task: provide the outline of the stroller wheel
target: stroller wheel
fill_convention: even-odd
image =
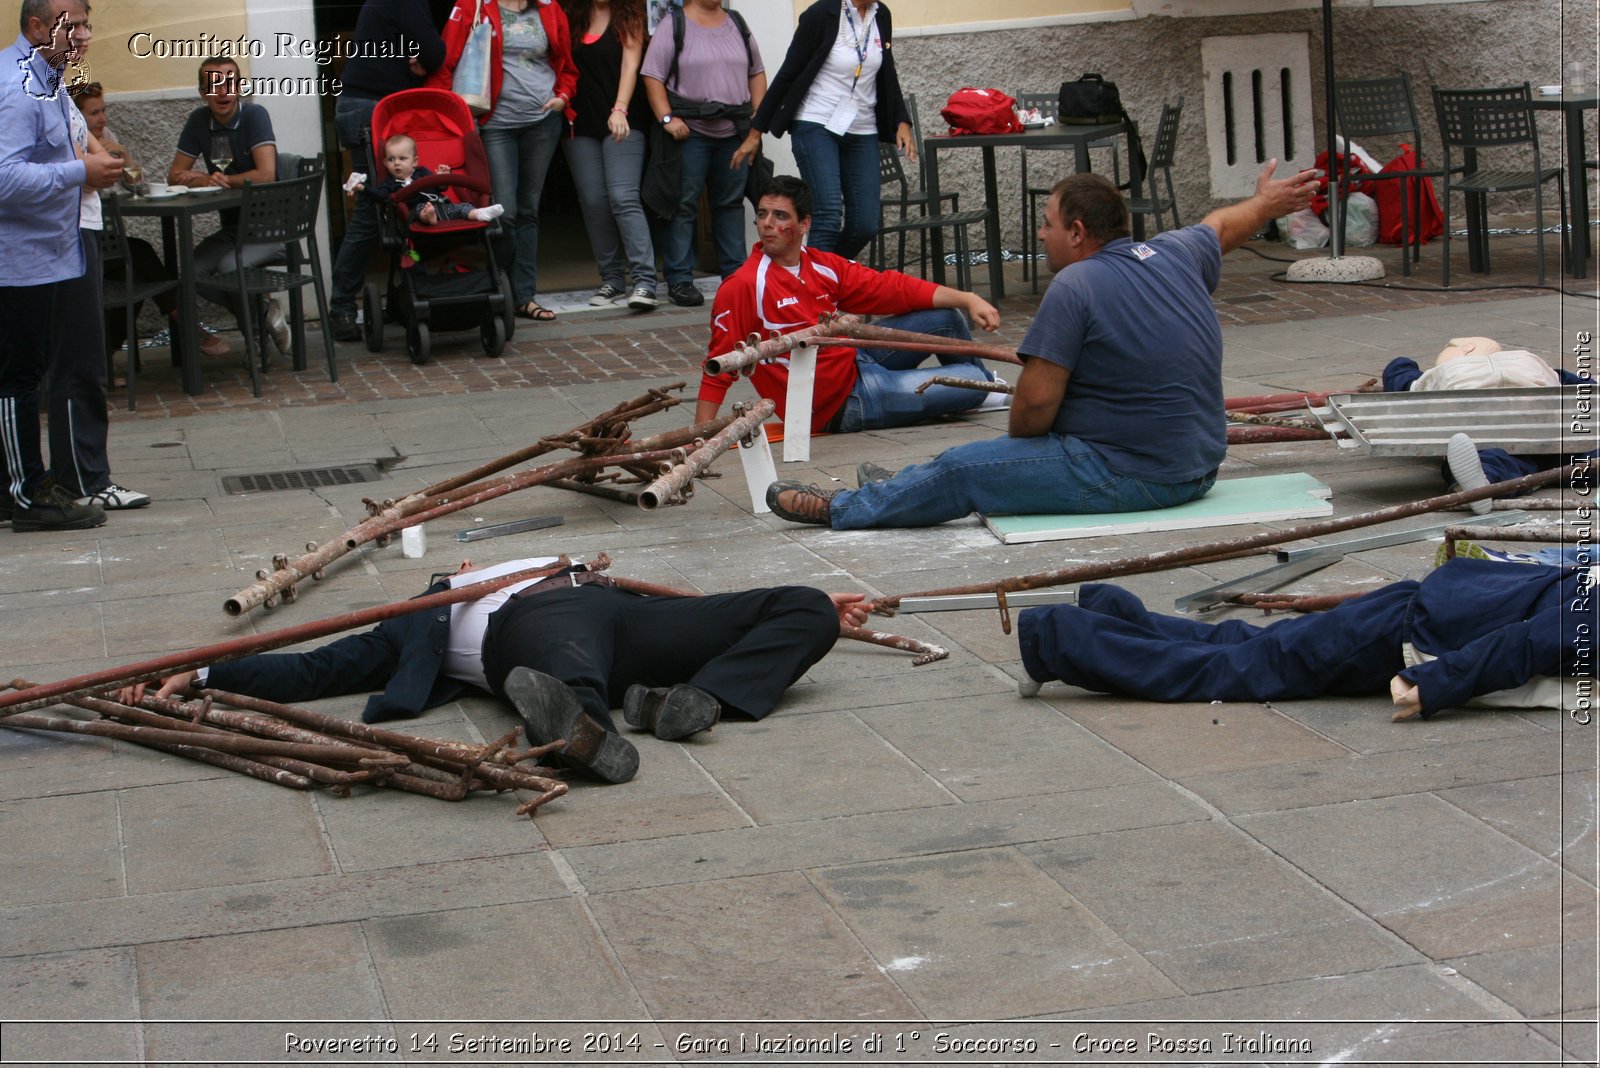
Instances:
[[[515,326],[515,310],[509,278],[504,270],[497,272],[498,292],[501,303],[501,316],[504,328],[504,333],[506,340],[514,336]]]
[[[383,344],[384,314],[381,298],[381,288],[375,283],[368,283],[365,288],[363,314],[364,341],[369,352],[380,352]]]
[[[486,356],[497,357],[501,355],[506,343],[506,333],[503,319],[498,314],[491,314],[484,319],[480,328],[480,333],[483,346]]]
[[[427,325],[417,321],[407,330],[407,346],[408,354],[413,364],[420,365],[427,363],[430,357],[431,351],[430,333]]]

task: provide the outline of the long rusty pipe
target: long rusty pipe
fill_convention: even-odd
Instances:
[[[434,594],[347,613],[262,634],[242,637],[130,664],[113,667],[40,686],[0,693],[0,717],[52,704],[69,697],[92,694],[121,685],[134,684],[372,624],[414,612],[423,611],[479,598],[513,583],[548,576],[571,564],[564,556],[546,568],[532,568]]]
[[[732,351],[707,359],[704,364],[705,370],[714,375],[740,371],[761,362],[790,352],[803,344],[814,343],[814,339],[845,324],[861,322],[856,316],[844,315],[787,333],[762,339],[753,334],[750,338],[738,344]]]
[[[639,491],[637,501],[641,509],[649,511],[684,494],[696,476],[702,473],[719,457],[731,449],[742,439],[759,431],[762,423],[775,412],[775,403],[769,399],[763,399],[749,411],[734,420],[661,477]]]
[[[368,542],[378,540],[408,526],[414,526],[522,488],[615,465],[667,460],[672,454],[670,450],[653,450],[646,452],[612,453],[594,457],[575,457],[470,486],[448,491],[437,498],[421,502],[433,507],[411,510],[405,514],[370,516],[340,536],[319,546],[311,546],[309,552],[269,573],[258,573],[258,581],[227,598],[223,609],[229,616],[239,616],[282,595],[288,601],[296,585],[308,577],[317,577],[328,564]]]
[[[687,382],[679,381],[663,387],[650,389],[647,394],[625,401],[563,433],[546,437],[532,445],[488,462],[462,474],[441,481],[393,502],[385,502],[374,509],[372,514],[401,514],[406,502],[429,499],[478,481],[500,471],[566,445],[568,439],[592,435],[597,431],[622,421],[629,421],[680,404],[680,398],[668,396],[668,391],[683,390]]]
[[[1506,497],[1571,476],[1579,468],[1575,465],[1548,470],[1474,489],[1447,494],[1355,515],[1309,523],[1279,531],[1272,531],[1109,562],[1082,564],[1049,572],[881,598],[870,607],[881,614],[892,615],[903,598],[945,596],[961,594],[1012,592],[1171,569],[1207,560],[1222,559],[1255,551],[1263,547],[1383,523],[1495,497]]]

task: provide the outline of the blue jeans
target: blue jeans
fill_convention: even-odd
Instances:
[[[656,289],[655,250],[639,193],[645,160],[645,134],[633,129],[620,144],[610,138],[574,137],[565,142],[565,154],[578,194],[585,225],[600,274],[601,282],[622,291],[625,287],[627,269],[631,267],[634,285]]]
[[[357,195],[354,199],[354,207],[333,265],[330,313],[354,315],[358,296],[364,285],[367,267],[379,235],[377,207],[371,198]],[[372,113],[378,101],[374,99],[341,95],[336,103],[335,124],[340,144],[350,152],[352,170],[367,171],[369,184],[381,181],[383,176],[375,172],[374,156],[369,150]]]
[[[838,529],[930,526],[978,512],[985,514],[1094,514],[1139,511],[1175,506],[1205,495],[1216,476],[1172,484],[1150,482],[1113,473],[1096,450],[1083,440],[1054,433],[1032,438],[1005,437],[951,447],[927,463],[907,466],[889,480],[871,483],[857,490],[839,490],[831,502],[831,527]]]
[[[676,211],[666,228],[663,259],[669,285],[692,283],[694,270],[693,234],[702,188],[706,191],[711,209],[713,233],[719,272],[725,279],[743,263],[749,252],[744,240],[745,218],[742,202],[748,174],[746,166],[733,171],[729,166],[734,152],[741,142],[740,137],[710,138],[692,133],[681,145],[682,153],[680,200]]]
[[[920,368],[928,353],[866,346],[857,349],[858,378],[842,409],[838,430],[844,432],[892,428],[916,424],[938,416],[959,413],[979,406],[989,397],[987,392],[937,385],[918,395],[916,388],[934,376],[962,377],[987,382],[994,377],[977,357],[939,355],[939,366]],[[972,339],[965,317],[955,309],[930,309],[882,319],[876,325],[961,340]]]
[[[489,126],[482,128],[481,135],[490,170],[494,201],[503,206],[502,226],[509,239],[502,237],[496,247],[497,259],[510,278],[514,302],[519,306],[534,300],[537,292],[537,270],[539,235],[539,212],[543,185],[564,129],[560,115],[552,115],[531,125],[507,128]]]
[[[853,259],[874,237],[879,226],[881,187],[878,138],[873,134],[834,135],[821,124],[796,120],[791,129],[792,148],[802,177],[813,193],[812,224],[808,241],[810,247]]]

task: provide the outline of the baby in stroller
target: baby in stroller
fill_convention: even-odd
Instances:
[[[384,143],[384,166],[390,177],[369,188],[363,181],[353,181],[351,191],[387,203],[396,192],[417,180],[430,177],[436,172],[418,164],[416,143],[411,136],[401,133],[389,136]],[[433,226],[443,221],[467,219],[484,222],[497,218],[505,212],[499,203],[476,208],[470,203],[455,202],[438,192],[427,190],[418,195],[422,203],[416,210],[411,221],[413,225]],[[440,164],[436,173],[449,174],[449,164]]]

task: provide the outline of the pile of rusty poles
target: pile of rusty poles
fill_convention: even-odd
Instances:
[[[619,444],[626,436],[628,422],[678,405],[681,401],[668,393],[686,387],[682,381],[652,389],[564,432],[542,438],[538,442],[396,500],[364,500],[370,517],[390,519],[397,518],[428,508],[441,497],[515,465],[560,448],[580,447],[580,443],[604,439]],[[286,603],[296,599],[298,583],[308,577],[320,581],[327,565],[369,540],[385,546],[392,535],[392,531],[371,533],[373,527],[365,523],[322,545],[307,542],[305,554],[291,561],[285,553],[274,556],[272,571],[258,570],[257,583],[240,591],[225,602],[224,609],[230,615],[238,616],[260,605],[274,607],[280,596]]]
[[[199,701],[186,703],[149,695],[137,707],[104,698],[76,697],[66,702],[101,716],[97,721],[18,714],[0,724],[9,728],[95,735],[160,750],[296,789],[327,787],[338,796],[348,796],[352,785],[366,784],[458,802],[474,791],[526,790],[536,795],[517,810],[524,815],[567,792],[567,785],[554,778],[554,769],[524,763],[562,747],[562,740],[521,752],[507,751],[519,732],[513,731],[492,744],[481,746],[435,740],[375,727],[308,710],[207,689]],[[25,679],[12,679],[11,687],[23,690],[37,688]],[[250,711],[217,708],[219,702]]]
[[[261,605],[271,606],[280,595],[286,601],[294,601],[296,584],[308,576],[316,577],[328,563],[370,541],[378,541],[401,529],[418,525],[527,487],[567,480],[610,466],[648,468],[658,481],[652,484],[650,504],[641,493],[638,503],[647,509],[686,491],[688,481],[741,439],[750,435],[773,410],[771,403],[763,401],[756,410],[731,420],[695,450],[693,462],[681,447],[627,452],[608,452],[558,461],[518,473],[455,486],[433,495],[413,495],[382,509],[350,530],[294,561],[280,560],[276,572],[259,576],[257,582],[233,595],[224,603],[225,612],[235,617]]]
[[[0,692],[0,718],[81,696],[95,696],[104,691],[143,682],[373,624],[413,612],[424,611],[479,598],[510,584],[549,576],[572,564],[568,558],[562,557],[546,567],[524,569],[502,576],[407,600],[346,613],[265,633],[237,638],[199,648],[167,654],[149,660],[109,668],[20,691]]]
[[[1290,542],[1393,521],[1421,514],[1464,506],[1475,501],[1510,496],[1571,477],[1578,469],[1576,465],[1539,472],[1507,481],[1350,516],[1304,524],[1284,530],[1272,531],[1113,561],[1080,564],[1050,572],[880,598],[871,604],[871,611],[892,616],[903,598],[911,597],[935,597],[992,592],[997,598],[1003,633],[1011,633],[1007,593],[1166,570],[1246,556]]]
[[[906,636],[896,635],[865,628],[840,625],[841,637],[914,654],[913,666],[920,666],[947,658],[950,654],[946,648]],[[698,592],[678,589],[647,582],[610,575],[611,582],[619,588],[648,596],[691,597],[703,596]]]

